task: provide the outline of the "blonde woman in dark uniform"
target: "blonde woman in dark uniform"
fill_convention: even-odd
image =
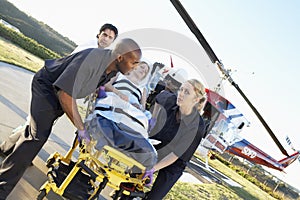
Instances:
[[[166,195],[183,173],[187,163],[191,158],[193,154],[196,150],[205,132],[205,124],[200,114],[200,112],[206,99],[205,96],[205,89],[202,83],[195,79],[191,79],[182,84],[179,90],[177,99],[172,96],[176,94],[164,91],[156,96],[156,108],[159,112],[157,123],[151,132],[151,138],[161,142],[155,146],[158,154],[158,163],[144,176],[148,176],[151,180],[153,172],[158,171],[158,174],[150,192],[147,195],[145,199],[157,200],[162,199]]]

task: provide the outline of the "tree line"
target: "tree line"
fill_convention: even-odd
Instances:
[[[35,41],[40,45],[45,47],[53,52],[54,52],[60,56],[64,56],[70,54],[77,45],[72,41],[66,37],[63,36],[47,25],[42,22],[38,21],[25,13],[21,11],[8,1],[4,0],[0,0],[0,19],[4,20],[10,24],[18,28],[25,37],[21,39],[27,41],[26,37]],[[2,26],[0,32],[1,36],[10,40],[12,40],[8,38],[14,38],[11,42],[18,42],[24,44],[15,38],[15,33],[9,32],[9,34]],[[38,45],[34,45],[33,48],[37,48]],[[32,45],[33,43],[30,41],[28,44]],[[45,54],[53,54],[49,52]]]

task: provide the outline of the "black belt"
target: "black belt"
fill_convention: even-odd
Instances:
[[[127,113],[122,109],[120,108],[116,108],[112,106],[108,106],[110,107],[95,107],[95,110],[106,111],[113,111],[117,113],[123,114],[130,118],[134,121],[136,122],[145,128],[142,122],[141,122],[136,118]]]

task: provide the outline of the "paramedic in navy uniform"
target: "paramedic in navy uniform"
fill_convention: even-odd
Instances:
[[[131,39],[126,38],[119,41],[113,50],[94,48],[87,49],[71,55],[58,59],[46,60],[44,67],[35,74],[32,81],[32,95],[30,111],[31,120],[29,124],[19,138],[13,150],[3,161],[0,170],[0,200],[4,199],[8,196],[22,176],[27,168],[43,146],[50,134],[54,121],[65,113],[77,129],[79,138],[89,141],[89,137],[84,129],[84,125],[77,108],[76,99],[82,98],[94,92],[100,86],[108,82],[117,72],[126,73],[136,67],[139,62],[142,53],[138,44]]]
[[[76,53],[85,49],[92,48],[101,48],[103,49],[109,47],[112,43],[117,38],[118,34],[118,30],[114,25],[107,23],[101,27],[99,32],[96,36],[97,40],[95,40],[91,41],[86,44],[77,46],[75,50],[70,54],[72,54]],[[11,135],[9,137],[7,141],[3,141],[0,145],[0,155],[1,157],[5,157],[10,153],[11,153],[13,149],[15,144],[17,141],[20,134],[23,130],[19,130],[25,128],[26,126],[29,122],[30,117],[28,116],[26,121],[25,124],[21,125],[15,129]]]
[[[147,195],[145,199],[160,200],[166,195],[183,173],[187,163],[191,158],[200,143],[205,131],[205,125],[200,113],[201,110],[206,99],[205,96],[205,88],[200,82],[195,79],[191,79],[182,84],[178,92],[177,100],[173,97],[174,93],[164,91],[157,95],[155,107],[159,106],[159,114],[157,117],[157,122],[154,128],[152,129],[150,138],[160,141],[159,145],[155,145],[158,155],[158,163],[144,176],[149,176],[151,180],[153,172],[158,171],[158,174],[150,192]]]

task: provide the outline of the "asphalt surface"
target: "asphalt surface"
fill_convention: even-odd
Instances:
[[[4,140],[11,134],[12,130],[25,122],[29,110],[30,96],[30,86],[33,75],[33,73],[15,66],[0,62],[0,141]],[[43,183],[47,180],[46,173],[48,169],[45,165],[46,160],[52,153],[56,151],[63,155],[68,151],[74,139],[74,134],[75,130],[73,126],[66,116],[62,116],[55,124],[49,139],[33,162],[34,166],[29,167],[20,181],[7,199],[8,200],[31,200],[36,198],[39,192],[39,189]],[[204,163],[196,159],[193,159],[180,181],[185,181],[199,183],[218,183],[225,182],[231,185],[240,186],[233,182],[225,176],[215,170],[207,171],[204,166]],[[44,199],[55,200],[64,199],[56,194],[51,193]],[[107,196],[111,191],[108,189],[103,191],[100,199],[111,199]],[[74,155],[75,157],[79,154],[75,151]],[[190,176],[190,174],[194,175],[192,180]],[[198,181],[193,181],[195,179]]]
[[[193,157],[189,163],[187,169],[188,171],[204,183],[214,183],[225,184],[236,187],[242,187],[242,186],[223,174],[217,170],[211,167],[210,166],[208,170],[205,166],[205,162],[204,164],[202,161],[195,157]]]
[[[31,94],[31,81],[34,74],[24,69],[0,62],[0,137],[0,141],[5,140],[11,133],[13,129],[25,123],[28,114]],[[43,183],[47,180],[46,173],[48,169],[45,164],[46,161],[50,155],[56,151],[64,155],[70,147],[73,141],[75,130],[73,126],[65,115],[58,120],[54,126],[51,134],[47,143],[46,143],[33,162],[34,166],[29,167],[20,181],[7,199],[8,200],[31,200],[36,198],[39,192],[39,189]],[[56,195],[49,195],[49,197],[44,199],[56,200],[63,199]],[[78,152],[74,152],[74,156],[78,155]]]

